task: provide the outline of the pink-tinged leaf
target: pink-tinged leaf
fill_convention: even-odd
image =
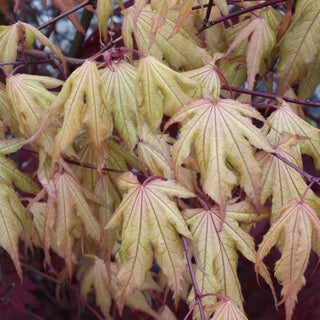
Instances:
[[[204,99],[191,102],[178,110],[166,125],[165,129],[175,122],[184,122],[179,137],[173,148],[173,160],[177,177],[179,178],[180,167],[194,149],[195,159],[200,169],[202,186],[205,192],[220,205],[225,212],[226,201],[231,198],[231,191],[238,182],[243,187],[249,198],[255,205],[260,212],[262,208],[261,201],[261,170],[257,162],[254,158],[254,149],[252,145],[270,152],[273,150],[260,130],[251,123],[251,117],[264,121],[264,119],[256,110],[249,106],[233,100],[226,99],[215,101]],[[239,176],[235,174],[230,165],[238,172]]]
[[[297,298],[297,294],[305,284],[305,280],[304,273],[307,267],[311,250],[314,249],[317,253],[319,252],[320,232],[320,221],[314,209],[309,204],[295,200],[291,200],[282,207],[277,217],[264,237],[262,242],[259,246],[257,255],[256,270],[258,270],[263,258],[268,254],[270,250],[277,242],[281,236],[281,258],[277,262],[275,268],[275,275],[279,282],[281,282],[283,287],[281,292],[282,296],[280,303],[285,303],[286,315],[286,320],[292,319],[293,312]],[[318,241],[312,241],[313,235]]]
[[[175,181],[171,181],[153,180],[142,186],[133,174],[128,172],[119,176],[118,181],[120,188],[128,190],[119,206],[111,219],[105,228],[115,228],[122,225],[122,233],[121,237],[122,241],[120,250],[121,266],[117,279],[117,283],[119,287],[117,294],[117,303],[120,311],[121,311],[128,296],[142,285],[146,275],[147,271],[151,268],[153,260],[153,253],[152,246],[154,247],[155,257],[167,278],[169,287],[173,290],[176,303],[181,289],[182,276],[186,265],[184,259],[183,247],[179,234],[189,237],[192,237],[182,216],[172,198],[173,196],[186,197],[194,197],[193,193],[184,188]]]

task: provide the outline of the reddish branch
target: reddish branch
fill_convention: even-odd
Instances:
[[[221,84],[221,88],[225,90],[230,90],[230,89],[235,92],[247,94],[254,96],[257,96],[262,97],[268,99],[281,99],[287,102],[292,103],[310,106],[315,107],[320,107],[320,103],[311,101],[309,100],[305,100],[297,99],[279,95],[254,91],[246,89],[234,87],[230,87],[224,84]]]
[[[40,30],[50,25],[67,16],[75,12],[84,7],[93,3],[93,1],[92,0],[88,0],[76,6],[52,19],[46,23],[38,27],[37,29]]]
[[[261,9],[265,7],[273,5],[279,3],[284,2],[286,1],[280,0],[270,0],[272,1],[267,1],[263,3],[258,4],[242,10],[235,12],[229,14],[213,20],[207,22],[204,18],[203,24],[199,31],[199,33],[200,33],[206,29],[211,27],[216,24],[237,17],[246,13],[249,13],[255,10]]]

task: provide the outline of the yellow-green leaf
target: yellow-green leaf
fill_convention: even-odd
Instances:
[[[279,51],[278,82],[277,90],[280,94],[284,92],[287,86],[291,86],[293,82],[301,78],[305,73],[309,64],[313,63],[320,48],[320,2],[317,0],[309,0],[307,5],[302,6],[300,10],[296,9],[296,14],[294,17],[291,25],[279,44]]]
[[[249,260],[254,263],[256,262],[256,256],[254,239],[250,235],[240,228],[238,223],[227,215],[224,217],[217,204],[209,210],[197,209],[184,210],[183,214],[186,216],[188,227],[189,225],[205,273],[198,268],[196,270],[196,275],[197,283],[202,294],[211,293],[219,293],[221,289],[223,294],[228,296],[242,309],[242,299],[241,286],[237,274],[238,250]],[[216,297],[212,296],[201,299],[205,305],[216,302]],[[272,289],[272,282],[265,266],[262,274]]]
[[[319,252],[320,232],[320,221],[314,209],[308,203],[295,200],[291,200],[282,207],[277,217],[271,227],[265,235],[262,242],[259,246],[257,256],[256,269],[257,271],[263,259],[281,236],[283,240],[283,244],[281,252],[281,257],[277,262],[275,268],[275,277],[281,282],[283,287],[281,292],[282,296],[280,303],[285,302],[286,316],[286,320],[291,320],[298,293],[305,284],[305,280],[304,273],[307,267],[311,250],[314,246],[317,253]],[[317,240],[317,242],[312,242],[313,235]]]
[[[165,129],[173,123],[184,121],[179,138],[173,148],[173,161],[178,179],[181,165],[194,148],[195,152],[195,158],[200,169],[202,187],[205,192],[221,206],[224,212],[227,200],[231,198],[231,191],[238,181],[258,210],[261,211],[261,170],[257,162],[254,158],[254,149],[252,145],[272,153],[272,149],[266,138],[259,129],[252,124],[251,117],[264,121],[263,117],[252,107],[230,99],[219,100],[215,102],[208,99],[203,99],[191,102],[178,110],[166,125]],[[231,170],[230,166],[239,173],[239,177]]]
[[[237,306],[233,301],[228,299],[226,302],[223,298],[220,301],[209,307],[207,307],[207,310],[214,313],[210,320],[248,320],[248,319],[244,313]]]
[[[140,94],[138,97],[138,112],[146,116],[147,118],[152,125],[154,129],[159,127],[162,120],[163,114],[170,116],[180,107],[191,100],[201,96],[201,86],[196,82],[187,78],[182,74],[172,70],[151,56],[148,56],[140,61],[136,82],[136,91]]]
[[[137,71],[133,66],[123,61],[112,65],[112,68],[106,68],[101,71],[101,77],[107,102],[112,108],[112,113],[115,127],[117,131],[129,150],[132,150],[138,141],[137,127],[138,117],[137,108],[135,102],[135,83]]]
[[[64,109],[64,119],[62,127],[55,139],[55,148],[53,156],[52,168],[59,156],[76,138],[81,128],[87,128],[90,136],[90,140],[94,147],[95,157],[99,170],[103,167],[106,156],[103,146],[106,139],[111,135],[113,126],[110,115],[110,109],[105,100],[102,81],[95,62],[86,61],[83,65],[73,72],[64,84],[62,89],[52,107],[57,115]]]
[[[309,139],[301,139],[298,145],[294,148],[298,153],[302,154],[306,154],[312,157],[314,160],[316,168],[320,169],[320,130],[314,127],[309,124],[295,113],[285,101],[279,100],[280,104],[279,108],[274,112],[271,115],[268,119],[272,126],[276,130],[270,130],[268,134],[268,139],[273,145],[277,145],[280,133],[280,132],[285,131],[295,135],[303,136]],[[266,128],[268,130],[270,129]]]
[[[45,88],[50,88],[60,86],[63,82],[53,78],[29,75],[27,74],[19,74],[14,76],[11,76],[6,79],[7,83],[6,89],[8,102],[13,109],[16,117],[19,122],[19,129],[28,139],[36,131],[40,124],[41,115],[47,112],[50,104],[55,100],[56,96]],[[56,128],[51,127],[38,138],[37,141],[51,156],[53,152],[53,138],[56,133]]]
[[[185,26],[173,37],[168,39],[176,23],[177,13],[175,12],[169,12],[166,22],[156,33],[153,45],[149,49],[150,37],[150,32],[155,12],[152,11],[150,6],[148,5],[141,10],[137,23],[134,23],[135,15],[134,7],[126,9],[126,13],[123,22],[122,33],[126,47],[132,48],[133,44],[132,33],[134,36],[140,52],[147,55],[149,54],[161,62],[164,58],[167,63],[176,70],[181,68],[188,70],[201,67],[202,65],[211,60],[206,51],[198,46],[197,41],[195,26]]]
[[[262,203],[265,203],[271,194],[272,196],[272,217],[274,220],[279,213],[281,208],[291,199],[299,199],[304,193],[307,188],[307,185],[302,175],[285,163],[274,156],[263,151],[256,153],[256,157],[262,169]],[[296,145],[299,141],[297,137],[287,133],[283,132],[280,135],[278,144],[274,151],[298,167],[302,169],[302,161],[301,154],[293,151],[292,147]],[[320,200],[310,188],[305,196],[305,201],[309,203],[314,209],[318,210],[320,207]]]
[[[18,244],[19,238],[24,230],[28,228],[28,225],[32,224],[32,221],[25,211],[25,209],[18,198],[14,190],[10,187],[2,183],[0,185],[0,245],[9,253],[11,258],[13,261],[20,279],[22,280],[22,271],[19,259],[19,253]]]
[[[122,225],[122,241],[120,251],[121,262],[122,264],[118,275],[117,282],[119,286],[119,290],[117,294],[117,301],[120,311],[123,308],[126,298],[133,292],[141,286],[145,278],[147,271],[151,268],[153,260],[153,255],[152,246],[154,247],[155,257],[158,263],[162,269],[168,280],[169,287],[173,290],[176,301],[181,290],[182,275],[185,268],[185,263],[182,243],[179,234],[189,237],[192,237],[182,216],[172,198],[173,196],[186,197],[194,197],[193,193],[187,190],[174,181],[162,181],[157,179],[141,185],[137,179],[133,174],[128,172],[121,175],[118,179],[119,187],[128,190],[119,206],[111,219],[105,228],[115,228]]]
[[[38,30],[36,28],[29,24],[23,22],[19,22],[19,23],[22,27],[23,30],[27,33],[29,32],[33,34],[41,44],[48,47],[53,53],[59,57],[63,65],[64,72],[67,72],[67,65],[63,54],[61,50],[55,45],[45,36]]]
[[[246,58],[247,64],[248,86],[249,89],[253,89],[254,85],[255,76],[259,73],[260,66],[262,59],[266,57],[271,51],[275,45],[276,41],[276,36],[272,29],[269,26],[264,19],[260,18],[253,18],[250,23],[243,27],[234,39],[228,50],[226,54],[227,55],[235,48],[245,39],[249,39],[249,41]]]
[[[18,42],[20,38],[19,34],[19,30],[17,28],[17,24],[14,24],[10,26],[0,26],[0,48],[1,46],[0,55],[0,61],[3,62],[15,62],[17,57],[17,48]],[[9,73],[13,69],[13,65],[6,65],[2,67]]]

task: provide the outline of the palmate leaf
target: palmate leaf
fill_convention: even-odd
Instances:
[[[133,41],[132,34],[133,34],[139,50],[146,55],[150,54],[153,57],[160,61],[164,59],[170,66],[177,70],[181,68],[185,70],[190,70],[201,67],[202,65],[211,60],[209,56],[204,49],[200,48],[197,43],[196,30],[193,26],[185,25],[176,35],[169,39],[168,39],[176,23],[177,16],[176,12],[169,12],[168,16],[164,25],[156,33],[153,45],[149,49],[150,35],[150,31],[155,13],[154,13],[149,5],[148,5],[141,10],[137,23],[134,22],[135,16],[135,11],[134,7],[127,8],[123,23],[122,32],[123,37],[126,47],[133,48]]]
[[[136,82],[136,90],[139,95],[137,99],[139,113],[144,114],[155,129],[159,127],[161,123],[164,114],[170,116],[183,105],[193,99],[199,98],[201,95],[201,86],[196,82],[187,78],[182,74],[174,71],[151,56],[148,56],[141,60],[139,65]]]
[[[297,145],[292,149],[301,154],[306,154],[310,156],[314,159],[315,165],[317,169],[320,169],[320,130],[314,127],[309,124],[304,120],[294,113],[290,106],[284,100],[279,100],[280,104],[279,108],[274,112],[271,115],[268,119],[272,126],[276,130],[270,130],[266,127],[266,131],[269,131],[267,135],[268,139],[273,145],[277,145],[279,137],[280,132],[285,131],[290,133],[294,135],[299,135],[305,137],[309,139],[301,139]]]
[[[15,118],[19,121],[19,130],[29,139],[36,130],[40,124],[41,115],[47,112],[49,106],[55,100],[56,96],[46,88],[54,88],[62,85],[63,82],[57,79],[46,77],[36,76],[25,74],[19,74],[17,75],[8,77],[6,80],[6,90],[8,102],[13,109]],[[37,141],[44,149],[48,153],[53,155],[54,143],[53,139],[57,130],[52,127],[41,134]]]
[[[27,213],[23,205],[22,205],[13,188],[1,182],[0,185],[0,246],[4,248],[10,255],[10,256],[13,261],[20,279],[22,280],[22,271],[20,263],[19,258],[18,242],[21,235],[24,230],[32,231],[32,221],[30,217]]]
[[[72,177],[67,173],[65,172],[61,174],[56,172],[53,181],[56,190],[55,197],[49,197],[47,205],[47,213],[44,225],[44,246],[46,257],[46,261],[50,266],[49,248],[51,240],[51,231],[55,226],[57,241],[57,245],[65,258],[69,274],[70,276],[72,273],[72,251],[74,243],[74,238],[81,238],[81,225],[86,234],[94,240],[98,242],[100,240],[102,229],[88,204],[84,194],[89,195],[89,192],[85,192],[81,185]]]
[[[91,143],[93,144],[95,153],[94,155],[99,170],[103,167],[106,156],[103,146],[105,140],[112,134],[113,124],[110,115],[110,106],[108,105],[104,96],[102,81],[95,62],[90,61],[86,61],[83,65],[73,72],[64,84],[62,89],[51,107],[54,114],[58,114],[64,109],[64,119],[62,127],[55,139],[55,148],[52,163],[52,171],[57,160],[60,155],[76,138],[81,128],[86,127],[89,133]]]
[[[108,35],[107,26],[108,21],[113,12],[113,1],[111,0],[98,0],[97,3],[97,17],[98,21],[99,29],[105,39],[107,39]],[[123,8],[122,0],[115,0],[116,3],[122,8]]]
[[[137,70],[130,64],[123,61],[112,65],[112,68],[106,68],[101,71],[101,78],[102,80],[107,103],[112,107],[112,113],[115,127],[117,131],[129,150],[132,150],[136,144],[138,140],[137,128],[138,116],[137,109],[135,103],[135,82],[137,74]]]
[[[282,296],[280,303],[285,302],[286,318],[288,320],[292,318],[294,307],[297,299],[297,295],[300,290],[305,284],[305,280],[304,273],[307,267],[311,250],[314,249],[317,253],[319,252],[320,232],[320,221],[315,211],[310,205],[305,202],[295,200],[291,200],[283,206],[271,227],[265,235],[262,242],[259,246],[257,255],[256,270],[258,270],[263,258],[267,255],[270,250],[276,243],[281,235],[283,242],[281,258],[277,262],[275,268],[275,277],[281,282],[283,287],[281,292]],[[318,241],[312,241],[313,235]]]
[[[117,282],[119,289],[117,295],[117,303],[120,310],[123,308],[126,298],[134,291],[141,286],[145,278],[147,271],[151,268],[153,260],[152,246],[154,246],[155,257],[167,278],[169,286],[173,291],[176,303],[181,289],[182,274],[185,268],[185,263],[182,243],[178,233],[190,238],[191,235],[182,216],[172,198],[174,196],[178,196],[184,198],[192,197],[195,195],[174,181],[164,181],[157,179],[141,185],[137,179],[133,174],[128,172],[121,175],[118,179],[119,188],[128,190],[119,206],[111,219],[105,228],[115,228],[122,225],[122,241],[120,251],[121,262],[122,264],[118,275]]]
[[[108,320],[112,319],[109,313],[112,301],[111,292],[111,276],[108,272],[104,261],[96,256],[91,255],[87,257],[94,261],[85,269],[81,278],[81,285],[80,292],[82,296],[86,299],[90,291],[91,287],[93,287],[95,292],[96,299],[96,303],[101,309],[106,319]]]
[[[301,78],[305,73],[308,65],[314,62],[320,49],[320,2],[317,0],[311,0],[306,2],[298,1],[293,20],[289,29],[283,37],[279,45],[280,50],[279,53],[278,80],[278,84],[277,91],[281,94],[295,81]]]
[[[263,183],[262,192],[262,202],[264,203],[271,194],[272,196],[272,219],[275,219],[281,209],[290,199],[301,198],[307,188],[307,185],[302,175],[282,161],[274,156],[263,151],[261,151],[256,154],[256,158],[259,162],[262,169],[262,179]],[[297,145],[299,141],[299,137],[283,132],[280,135],[278,144],[274,151],[298,167],[302,169],[302,159],[300,154],[292,150],[292,147]],[[320,200],[310,188],[305,196],[304,201],[308,202],[315,210],[319,210],[320,206]]]
[[[230,47],[226,53],[226,55],[228,54],[244,40],[249,38],[249,42],[246,56],[247,62],[248,88],[253,90],[256,73],[259,73],[260,66],[262,59],[266,57],[271,51],[274,47],[276,43],[276,35],[267,23],[267,21],[261,18],[253,18],[250,23],[243,27],[234,39]]]
[[[254,239],[246,232],[240,228],[238,222],[229,217],[228,212],[224,218],[220,210],[219,206],[215,205],[210,210],[198,209],[194,209],[184,210],[183,213],[186,218],[192,234],[205,273],[198,268],[196,270],[196,277],[200,292],[203,294],[210,293],[221,293],[229,297],[242,309],[242,303],[243,299],[241,291],[241,286],[237,274],[238,250],[249,260],[254,263],[256,262],[256,256]],[[272,282],[265,265],[261,274],[272,289],[273,290]],[[215,302],[216,298],[212,296],[201,299],[205,305]]]
[[[196,160],[200,169],[201,179],[203,190],[225,210],[227,200],[231,198],[231,191],[238,181],[258,210],[261,211],[261,170],[257,162],[254,158],[254,149],[252,145],[272,153],[272,149],[263,133],[251,123],[250,117],[265,121],[261,115],[252,107],[230,99],[226,99],[215,102],[208,99],[203,99],[191,102],[178,110],[166,125],[165,129],[173,123],[184,121],[179,138],[173,147],[173,160],[176,174],[179,180],[180,166],[191,153],[194,147]],[[230,169],[230,165],[239,173],[239,177]]]
[[[209,319],[212,320],[248,320],[248,319],[244,313],[237,307],[235,303],[231,300],[225,301],[223,299],[213,305],[206,308],[209,312],[214,312],[214,315]]]
[[[141,117],[139,128],[139,137],[140,139],[137,146],[138,155],[140,167],[144,169],[145,171],[149,170],[152,175],[160,176],[168,179],[172,179],[174,175],[173,172],[173,166],[169,149],[169,143],[170,139],[167,135],[163,135],[154,131],[150,123],[145,118]]]

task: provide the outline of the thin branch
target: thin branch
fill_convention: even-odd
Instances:
[[[188,266],[194,289],[195,295],[195,304],[197,304],[198,305],[201,317],[202,320],[206,320],[206,319],[203,308],[201,299],[202,295],[199,289],[196,279],[192,264],[188,246],[186,238],[182,235],[181,236],[183,242],[184,250],[186,257]]]
[[[279,3],[284,2],[286,2],[282,0],[273,0],[269,1],[252,6],[248,8],[235,12],[229,14],[213,20],[208,22],[209,23],[203,23],[202,27],[199,29],[198,33],[200,33],[205,30],[209,28],[218,23],[220,23],[229,19],[231,19],[237,17],[246,13],[249,13],[255,10],[256,10]]]
[[[254,91],[246,89],[233,87],[230,87],[232,91],[240,93],[249,94],[249,95],[262,97],[268,99],[279,99],[279,98],[287,102],[292,103],[305,105],[315,107],[320,107],[320,103],[311,101],[309,100],[305,100],[297,99],[279,95]],[[221,84],[221,88],[225,90],[229,90],[228,86],[224,84]]]
[[[274,156],[285,163],[289,166],[296,170],[298,172],[305,177],[308,182],[312,182],[312,181],[316,182],[315,179],[318,180],[318,184],[320,182],[320,178],[317,178],[312,175],[308,173],[291,162],[285,158],[280,155],[276,153],[270,153]]]
[[[40,30],[50,25],[67,16],[88,5],[92,4],[93,1],[92,0],[88,0],[84,2],[83,2],[58,16],[45,23],[37,28],[39,30]]]
[[[64,158],[62,159],[68,163],[72,164],[86,168],[90,169],[97,170],[97,166],[90,164],[86,163],[82,163],[74,160]],[[105,172],[120,173],[124,173],[129,171],[127,170],[121,170],[109,168],[104,167],[104,168],[100,169]],[[35,154],[38,154],[38,151],[28,147],[23,146],[22,149]],[[142,175],[142,173],[138,172],[130,171],[135,175]],[[159,178],[163,179],[165,178],[157,177],[155,178]]]
[[[60,60],[60,58],[52,53],[50,52],[45,52],[40,50],[32,49],[26,50],[25,48],[24,53],[25,55],[49,60],[52,61],[52,59],[56,59]],[[68,57],[65,56],[65,60],[68,64],[77,65],[81,65],[88,59],[80,59],[76,58]],[[108,43],[101,51],[102,52],[112,47],[113,45],[122,40],[121,36],[116,39]],[[17,50],[20,53],[22,53],[22,49],[20,45],[19,47],[18,45]]]

